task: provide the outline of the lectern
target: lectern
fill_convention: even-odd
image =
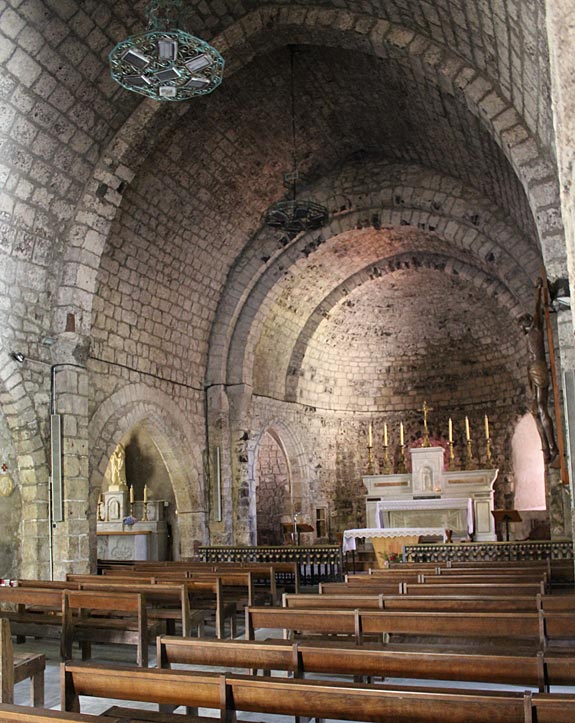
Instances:
[[[311,532],[315,531],[312,525],[306,523],[290,522],[281,523],[283,534],[284,532],[284,540],[288,533],[292,538],[293,544],[298,545],[300,541],[299,538],[300,533]]]
[[[521,522],[522,518],[517,510],[498,509],[492,511],[496,524],[505,524],[505,529],[506,541],[509,542],[509,522]]]

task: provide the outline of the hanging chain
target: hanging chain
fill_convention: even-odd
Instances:
[[[182,0],[151,0],[147,9],[148,25],[148,30],[166,31],[181,27],[184,13]]]

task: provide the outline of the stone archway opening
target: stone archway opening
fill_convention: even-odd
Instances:
[[[290,470],[289,464],[281,442],[269,431],[265,431],[258,446],[256,459],[255,472],[256,506],[257,527],[257,545],[280,545],[284,543],[284,535],[282,529],[282,522],[293,519],[294,508]]]
[[[105,500],[112,481],[112,456],[107,464],[98,498],[98,558],[102,559],[108,553],[129,555],[137,549],[126,540],[119,546],[114,534],[106,535],[105,532],[128,532],[136,536],[139,531],[148,536],[146,554],[147,559],[171,560],[178,557],[179,545],[177,506],[171,476],[154,436],[154,432],[143,420],[129,429],[119,441],[124,457],[125,481],[128,487],[125,506],[120,520],[114,520],[114,510],[120,506],[115,500]],[[123,522],[128,516],[136,520],[132,525]],[[136,559],[143,554],[143,550],[138,548]]]

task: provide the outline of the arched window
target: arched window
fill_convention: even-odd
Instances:
[[[512,459],[515,481],[515,500],[514,505],[516,510],[546,510],[544,462],[543,453],[541,447],[541,440],[532,414],[526,414],[519,422],[515,429],[512,440]]]

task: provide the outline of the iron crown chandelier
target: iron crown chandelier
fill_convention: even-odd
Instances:
[[[300,177],[298,169],[297,158],[295,107],[294,61],[295,50],[294,46],[289,46],[290,54],[290,84],[291,106],[292,158],[292,171],[284,175],[284,184],[287,188],[291,188],[291,199],[275,202],[265,212],[262,219],[265,224],[271,227],[281,229],[291,238],[304,231],[322,228],[327,223],[328,217],[328,210],[322,205],[309,199],[297,199],[297,183]]]
[[[206,42],[177,27],[182,9],[182,0],[151,0],[146,12],[148,20],[147,32],[131,36],[117,44],[109,55],[112,78],[126,89],[162,101],[178,101],[212,92],[222,81],[224,61],[219,52]]]

